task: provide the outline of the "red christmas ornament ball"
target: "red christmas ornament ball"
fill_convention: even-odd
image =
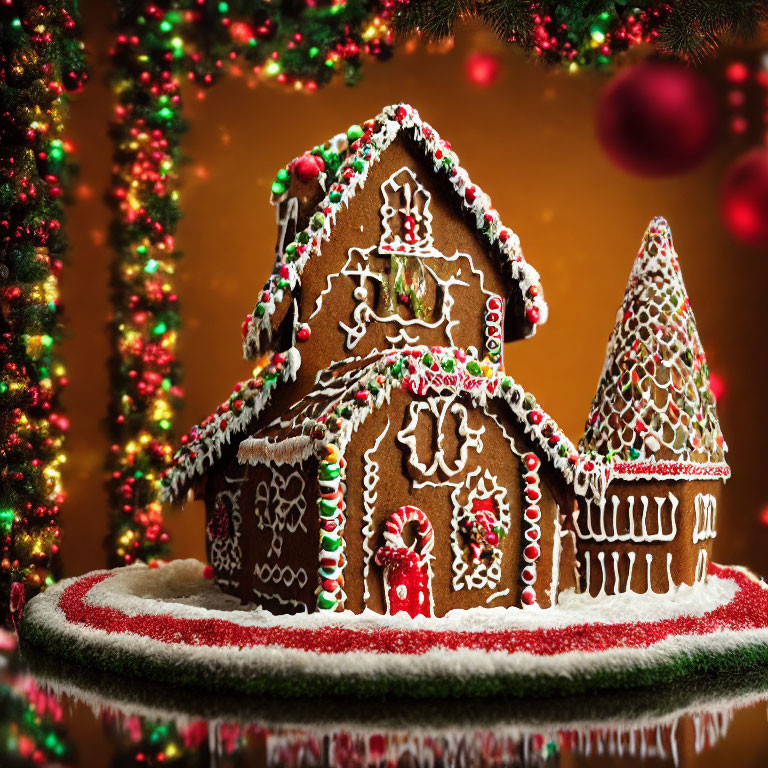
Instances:
[[[723,223],[734,238],[753,247],[768,247],[768,148],[756,148],[746,153],[733,164],[726,175],[721,192],[720,206]]]
[[[601,96],[597,117],[597,133],[604,150],[617,166],[632,174],[650,177],[672,176],[691,170],[703,160],[713,148],[717,132],[717,112],[715,96],[708,82],[703,77],[684,65],[672,62],[646,62],[618,74],[608,85]]]
[[[495,55],[486,51],[475,51],[468,54],[465,60],[465,75],[468,82],[473,85],[482,88],[490,87],[496,80],[499,72],[500,64],[498,57]]]
[[[295,162],[293,171],[300,181],[307,183],[315,179],[324,168],[324,161],[320,157],[307,153],[298,158]]]

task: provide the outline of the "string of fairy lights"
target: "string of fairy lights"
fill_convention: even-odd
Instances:
[[[363,56],[386,58],[391,52],[392,35],[388,25],[395,1],[336,0],[330,4],[308,3],[286,9],[285,4],[268,5],[259,0],[180,0],[176,2],[126,3],[121,6],[115,42],[111,51],[115,105],[112,133],[115,148],[112,193],[115,210],[113,233],[117,254],[113,272],[113,305],[114,357],[110,410],[112,427],[110,552],[113,565],[162,557],[168,549],[168,533],[164,530],[158,480],[172,458],[174,420],[182,399],[181,372],[176,352],[180,320],[174,281],[179,254],[174,237],[181,214],[178,178],[183,128],[181,84],[186,77],[204,89],[226,72],[273,81],[296,90],[316,90],[341,72],[348,83],[356,83]]]
[[[3,0],[0,4],[0,250],[0,543],[0,626],[20,611],[26,596],[54,581],[60,537],[59,516],[64,497],[61,472],[66,460],[64,440],[69,422],[61,413],[59,400],[67,375],[58,354],[61,326],[59,279],[66,247],[62,199],[69,183],[71,146],[65,138],[66,90],[79,90],[85,77],[76,3],[57,0],[30,2]]]

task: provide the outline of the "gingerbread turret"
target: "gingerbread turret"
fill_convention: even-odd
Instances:
[[[611,481],[599,508],[582,501],[575,521],[583,588],[593,594],[648,591],[665,592],[680,584],[706,579],[721,485],[730,472],[723,458],[726,450],[709,384],[709,372],[667,221],[657,217],[650,223],[635,261],[608,347],[605,363],[580,448],[600,454],[612,461]]]
[[[668,225],[664,218],[654,218],[646,231],[641,249],[635,261],[609,344],[606,360],[582,442],[582,448],[626,460],[655,461],[723,462],[726,449],[716,412],[715,401],[709,386],[709,371]]]

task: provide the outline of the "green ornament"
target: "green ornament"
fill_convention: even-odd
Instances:
[[[341,196],[342,198],[341,192],[335,190],[331,192],[329,196],[329,200],[333,203],[337,203],[341,201]]]
[[[639,450],[633,447],[629,449],[629,455],[630,459],[634,460],[638,458],[639,458],[640,454]]]
[[[5,536],[10,535],[14,518],[14,511],[11,509],[0,510],[0,532],[1,530]]]
[[[364,131],[360,125],[354,124],[347,129],[347,136],[350,141],[354,141],[360,138],[364,135]]]

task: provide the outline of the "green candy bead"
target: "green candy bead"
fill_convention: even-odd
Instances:
[[[335,598],[326,596],[327,592],[326,594],[324,591],[319,594],[317,603],[319,608],[326,610],[331,610],[336,607],[338,601]]]
[[[336,463],[321,462],[319,472],[320,478],[324,480],[329,480],[338,478],[340,474],[340,465]]]
[[[469,373],[474,376],[478,376],[482,374],[482,369],[479,363],[474,360],[472,360],[467,363],[466,367],[468,372]]]
[[[347,129],[347,136],[350,141],[354,141],[362,137],[364,134],[363,128],[360,125],[354,124]]]
[[[291,178],[290,172],[287,169],[283,168],[278,171],[276,178],[276,181],[283,183],[289,182]]]
[[[453,372],[455,368],[455,361],[452,359],[446,359],[441,364],[441,368],[445,371],[449,373]]]
[[[321,516],[326,517],[333,517],[337,513],[338,509],[338,505],[336,501],[321,498],[319,501],[319,511]]]
[[[329,552],[334,552],[340,548],[342,543],[340,537],[333,537],[327,534],[322,536],[321,541],[321,547],[324,551]]]

